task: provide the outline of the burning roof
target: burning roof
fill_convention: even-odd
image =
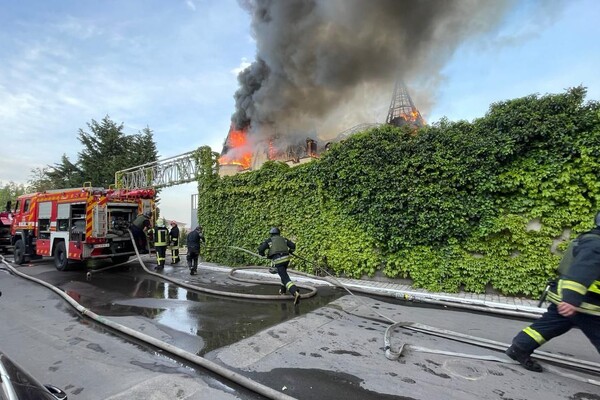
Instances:
[[[253,148],[249,142],[247,128],[241,129],[236,129],[232,123],[227,136],[219,161],[219,165],[237,165],[241,167],[241,169],[247,169],[251,166]]]

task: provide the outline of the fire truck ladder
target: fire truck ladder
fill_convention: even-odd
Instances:
[[[141,165],[118,171],[115,174],[115,188],[122,189],[157,188],[168,187],[180,184],[192,182],[198,179],[199,166],[198,165],[198,152],[196,150],[154,162]]]

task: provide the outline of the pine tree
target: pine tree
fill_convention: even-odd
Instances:
[[[82,186],[84,181],[82,175],[82,171],[74,164],[70,161],[66,154],[63,154],[61,161],[46,171],[46,175],[50,180],[52,188],[69,188]]]
[[[99,123],[94,120],[88,124],[91,134],[80,129],[79,140],[85,147],[79,154],[79,164],[84,180],[92,182],[92,186],[100,186],[107,187],[114,183],[115,172],[135,166],[156,161],[158,157],[152,131],[147,127],[140,133],[128,136],[123,131],[123,124],[118,125],[107,116]]]

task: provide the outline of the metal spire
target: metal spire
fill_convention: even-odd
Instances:
[[[386,123],[391,125],[400,126],[408,124],[413,125],[417,127],[421,127],[425,125],[425,122],[420,113],[414,104],[410,96],[406,87],[402,81],[398,79],[395,84],[394,90],[387,118]]]

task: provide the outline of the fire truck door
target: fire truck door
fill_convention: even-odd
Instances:
[[[98,204],[94,206],[93,211],[92,236],[99,238],[106,237],[108,227],[107,222],[107,209],[106,205],[100,205]]]

